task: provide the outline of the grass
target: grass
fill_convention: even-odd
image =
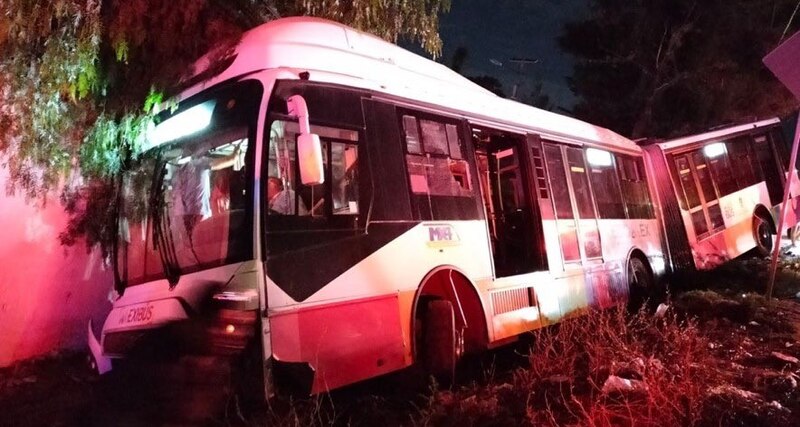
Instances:
[[[528,360],[529,366],[517,368],[508,383],[483,385],[475,384],[453,391],[435,392],[414,420],[421,425],[578,425],[595,426],[618,425],[691,425],[700,422],[705,393],[718,382],[720,377],[714,369],[710,369],[708,344],[694,321],[682,319],[672,312],[659,319],[643,313],[630,315],[621,309],[593,313],[535,333]],[[633,386],[622,391],[603,386],[615,377],[632,380]]]

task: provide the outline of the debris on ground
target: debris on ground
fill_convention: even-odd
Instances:
[[[774,358],[782,362],[785,362],[793,365],[797,365],[800,361],[798,358],[779,352],[775,351],[774,350],[771,354]]]

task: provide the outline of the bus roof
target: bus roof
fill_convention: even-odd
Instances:
[[[780,118],[773,118],[771,119],[763,120],[740,125],[735,125],[713,130],[705,133],[687,136],[665,141],[657,144],[665,151],[698,142],[723,139],[729,136],[755,129],[780,123]]]
[[[630,140],[610,130],[572,118],[536,108],[499,97],[443,65],[419,56],[377,37],[328,20],[308,17],[294,17],[274,20],[246,32],[235,50],[233,62],[223,71],[213,78],[196,85],[184,93],[184,98],[222,81],[261,70],[284,68],[298,72],[309,71],[312,81],[326,81],[337,84],[336,76],[341,76],[341,84],[355,84],[391,95],[439,106],[490,122],[495,121],[547,136],[587,142],[616,145],[629,149],[639,150],[638,146]],[[206,55],[195,67],[200,75],[208,66],[209,61]]]

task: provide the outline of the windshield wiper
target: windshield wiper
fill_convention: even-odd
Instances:
[[[177,257],[169,230],[168,215],[164,216],[165,204],[163,186],[167,162],[159,155],[155,168],[155,174],[151,190],[151,197],[150,204],[153,221],[153,230],[155,241],[155,246],[159,253],[165,275],[171,287],[176,286],[180,278],[180,270],[177,261]]]

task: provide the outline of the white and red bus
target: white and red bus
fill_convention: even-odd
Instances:
[[[110,359],[125,357],[143,346],[156,345],[174,352],[236,353],[256,342],[267,376],[282,374],[314,394],[418,364],[433,373],[450,373],[460,355],[510,342],[519,335],[595,308],[605,308],[646,297],[664,271],[665,256],[641,147],[609,130],[497,97],[445,67],[372,36],[332,22],[304,17],[273,21],[248,32],[222,66],[199,70],[204,79],[180,95],[176,111],[163,117],[148,139],[152,147],[122,178],[116,266],[118,293],[98,339],[90,330],[90,346],[102,370],[110,369]]]
[[[786,177],[788,151],[781,132],[781,121],[777,118],[717,129],[704,133],[645,145],[663,215],[668,251],[673,270],[698,269],[710,269],[753,249],[764,256],[771,253]],[[786,218],[786,228],[796,225],[798,219],[794,209],[789,209]],[[797,206],[800,187],[792,189],[790,203]]]

